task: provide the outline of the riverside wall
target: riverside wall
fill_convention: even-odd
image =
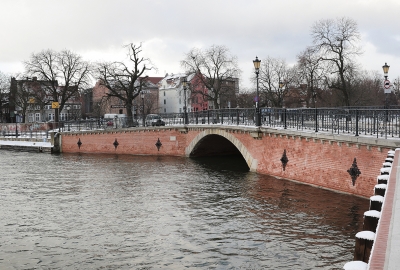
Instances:
[[[178,128],[164,127],[125,129],[101,131],[67,132],[59,134],[60,151],[67,153],[102,153],[117,154],[189,156],[192,149],[197,145],[205,142],[204,138],[210,135],[219,135],[230,141],[241,153],[249,166],[250,170],[263,174],[267,174],[316,186],[367,198],[373,195],[376,182],[376,173],[381,168],[388,151],[395,148],[400,142],[399,140],[385,140],[373,138],[365,138],[318,133],[305,133],[296,131],[234,127],[192,126],[188,128]],[[355,157],[361,173],[353,185],[350,175],[348,171],[352,166]],[[283,167],[282,158],[285,152],[288,160],[287,165]],[[160,149],[155,146],[159,139],[161,144]]]

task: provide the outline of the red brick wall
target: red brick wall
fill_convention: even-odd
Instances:
[[[148,155],[161,155],[184,156],[186,144],[187,135],[175,129],[166,129],[150,130],[138,129],[134,131],[102,132],[97,133],[93,132],[70,134],[63,134],[61,142],[62,146],[61,152],[103,153],[129,154]],[[158,138],[162,144],[162,146],[158,152],[156,145]],[[80,149],[77,145],[79,138],[82,143]],[[117,138],[118,145],[116,149],[113,144]]]
[[[258,165],[257,172],[281,177],[321,187],[370,198],[374,192],[374,187],[377,183],[376,179],[379,174],[386,156],[389,149],[384,149],[376,147],[368,147],[365,145],[350,144],[336,141],[325,141],[303,138],[305,137],[291,137],[270,135],[266,135],[261,140],[241,139],[252,154],[254,158],[258,160]],[[352,165],[354,158],[357,158],[357,164],[361,174],[356,181],[355,186],[352,185],[351,177],[347,171]],[[287,157],[289,161],[284,171],[280,160],[285,149]]]
[[[261,138],[255,139],[247,132],[227,130],[242,143],[251,154],[253,158],[258,160],[257,173],[268,174],[342,192],[365,197],[369,197],[373,195],[376,178],[379,173],[389,148],[384,148],[343,142],[331,141],[295,136],[278,135],[265,133]],[[175,128],[158,128],[154,129],[139,129],[120,131],[91,132],[76,134],[62,134],[62,152],[107,153],[149,155],[161,155],[184,156],[186,148],[195,137],[201,133],[203,129],[189,129],[187,133]],[[351,178],[347,171],[352,165],[355,157],[361,174],[357,179],[354,187]],[[284,172],[280,159],[283,154],[285,149],[289,161]],[[155,145],[159,137],[162,145],[159,151]],[[79,149],[77,143],[79,139],[83,143]],[[118,142],[118,148],[114,147],[115,138]]]

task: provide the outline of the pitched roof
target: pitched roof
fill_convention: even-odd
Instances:
[[[148,80],[152,83],[156,85],[157,83],[161,81],[164,77],[147,77],[147,81]]]

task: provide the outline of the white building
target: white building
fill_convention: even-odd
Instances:
[[[185,105],[184,98],[185,93],[182,84],[183,78],[188,75],[182,73],[180,74],[176,74],[166,75],[164,79],[159,82],[159,103],[160,113],[183,113],[183,109]],[[187,103],[187,111],[189,112],[191,111],[190,100],[190,94],[189,87],[187,87],[186,95]],[[190,81],[189,77],[186,81]]]

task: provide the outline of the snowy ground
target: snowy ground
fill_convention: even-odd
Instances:
[[[4,141],[0,140],[0,145],[15,146],[35,147],[52,147],[51,142],[45,141],[41,142],[25,141]]]

